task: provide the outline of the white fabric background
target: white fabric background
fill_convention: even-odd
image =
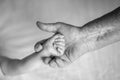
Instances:
[[[35,24],[36,21],[39,20],[43,22],[58,22],[56,21],[66,22],[74,25],[81,26],[87,22],[101,16],[102,15],[106,13],[111,11],[119,6],[120,6],[120,1],[118,0],[0,0],[0,55],[4,55],[13,58],[22,58],[32,53],[33,51],[33,47],[36,42],[42,39],[46,38],[52,34],[45,32],[42,31],[37,28]],[[37,70],[30,73],[19,76],[13,77],[1,77],[0,80],[119,80],[120,78],[120,61],[119,63],[120,57],[120,42],[116,43],[102,49],[98,50],[94,52],[88,53],[81,57],[72,64],[65,68],[61,69],[53,69],[41,63],[41,67]]]

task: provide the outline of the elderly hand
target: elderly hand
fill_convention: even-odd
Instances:
[[[43,23],[38,21],[37,24],[38,28],[39,28],[44,31],[56,33],[56,34],[59,33],[63,35],[64,35],[65,39],[65,51],[63,55],[59,56],[52,55],[52,54],[43,59],[43,63],[44,61],[45,63],[50,65],[52,67],[62,67],[66,65],[67,65],[72,62],[80,56],[85,52],[88,51],[88,46],[86,42],[84,41],[84,37],[87,35],[82,33],[84,32],[81,29],[81,28],[68,24],[60,22],[54,23]],[[38,46],[40,46],[38,47],[35,47],[35,51],[38,50],[40,50],[40,47],[41,46],[42,44],[38,42],[38,43],[35,44]],[[41,43],[45,43],[45,41],[44,41]]]

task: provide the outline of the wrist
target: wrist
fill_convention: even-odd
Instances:
[[[86,48],[86,52],[94,50],[96,48],[96,44],[97,38],[99,34],[96,30],[95,32],[94,29],[90,29],[92,28],[88,25],[84,25],[86,26],[80,27],[80,39],[78,40],[80,40],[82,45]]]

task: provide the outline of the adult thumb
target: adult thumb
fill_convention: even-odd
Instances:
[[[58,23],[45,23],[38,21],[37,20],[36,24],[38,28],[44,31],[56,33],[60,27],[60,26],[56,24]]]

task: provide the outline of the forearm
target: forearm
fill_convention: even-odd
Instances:
[[[89,48],[91,47],[91,49],[88,50],[95,50],[103,47],[118,41],[120,40],[120,7],[116,9],[115,10],[103,16],[88,23],[84,25],[81,29],[84,34],[84,40],[87,44]]]
[[[39,54],[41,53],[45,53],[42,51],[39,53],[34,53],[20,60],[18,59],[11,59],[7,58],[1,61],[1,68],[3,72],[4,75],[11,75],[9,76],[13,75],[17,75],[32,71],[33,70],[39,67],[40,67],[41,63],[42,62]]]
[[[3,61],[2,59],[0,66],[1,64],[1,70],[3,74],[3,75],[7,76],[5,75],[17,75],[21,73],[21,71],[19,71],[19,66],[21,62],[21,60],[17,59],[9,59],[11,58],[2,57]]]

